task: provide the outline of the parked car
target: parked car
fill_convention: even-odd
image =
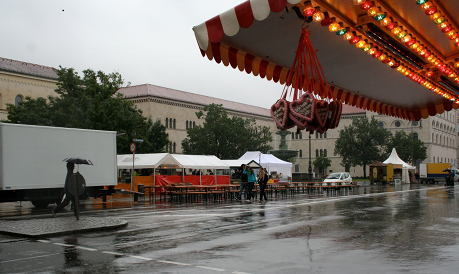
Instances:
[[[352,182],[352,178],[348,172],[335,172],[337,173],[332,173],[327,176],[324,180],[324,185],[330,184],[331,185],[335,185],[338,183],[350,183]]]

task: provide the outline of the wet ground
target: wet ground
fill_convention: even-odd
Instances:
[[[105,209],[98,203],[88,202],[82,216],[113,216],[125,218],[130,224],[123,229],[33,240],[0,235],[0,273],[30,272],[39,273],[67,272],[72,273],[105,273],[109,272],[134,273],[347,273],[459,273],[459,186],[450,190],[442,186],[396,186],[360,187],[351,195],[316,195],[298,194],[292,197],[275,199],[264,204],[234,202],[183,205],[166,203],[155,204],[143,203],[133,204],[129,201],[113,202]],[[46,211],[32,210],[28,203],[0,204],[0,218],[23,215],[21,218],[40,218],[50,213]]]

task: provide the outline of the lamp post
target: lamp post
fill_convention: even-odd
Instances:
[[[312,177],[312,168],[311,151],[311,132],[309,132],[308,145],[309,143],[309,155],[308,172],[308,176],[311,181]]]

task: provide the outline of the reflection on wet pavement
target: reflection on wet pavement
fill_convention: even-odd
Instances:
[[[107,204],[105,210],[98,201],[86,202],[83,216],[115,216],[125,218],[129,223],[128,227],[119,230],[50,238],[38,241],[24,239],[17,241],[4,235],[0,237],[0,272],[112,272],[213,273],[217,272],[230,273],[394,273],[406,272],[427,273],[456,273],[459,265],[459,246],[458,242],[459,214],[458,191],[440,186],[401,185],[360,187],[350,195],[343,196],[311,195],[302,194],[284,199],[272,200],[265,204],[240,202],[180,204],[172,203],[151,204],[142,202],[134,204],[127,200]],[[1,216],[45,214],[26,207],[18,208],[17,204],[0,205]],[[31,258],[27,264],[20,263],[27,258]]]

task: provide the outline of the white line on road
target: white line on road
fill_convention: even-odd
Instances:
[[[164,260],[158,260],[156,261],[162,263],[171,264],[185,266],[190,266],[191,264],[176,262]]]
[[[106,251],[102,251],[102,253],[113,255],[120,256],[126,256],[123,254],[118,252]]]
[[[129,255],[129,257],[138,259],[148,261],[154,260],[153,259],[141,256],[133,255]]]
[[[48,254],[36,256],[23,258],[14,259],[2,261],[0,261],[0,264],[5,263],[21,261],[25,260],[29,260],[39,258],[47,257],[52,256],[59,255],[62,253],[51,253],[53,254]]]
[[[89,251],[99,251],[97,249],[86,247],[80,246],[76,246],[77,250],[78,249]]]
[[[195,267],[204,269],[209,270],[217,271],[222,272],[226,270],[223,269],[210,267],[204,266],[195,266]]]
[[[44,243],[50,243],[50,241],[48,240],[39,239],[40,240],[36,240],[39,242]]]
[[[252,274],[250,273],[244,272],[234,271],[231,273],[236,274]]]
[[[60,243],[57,242],[53,243],[53,244],[66,247],[74,247],[74,245],[70,244]]]

